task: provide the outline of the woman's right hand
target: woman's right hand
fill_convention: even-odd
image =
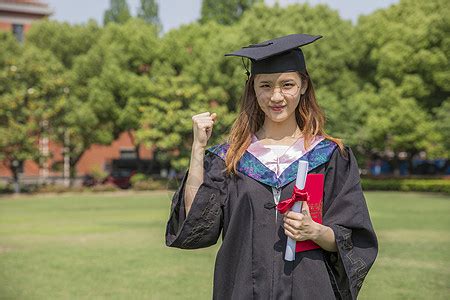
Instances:
[[[211,136],[214,122],[215,122],[217,116],[216,112],[211,114],[209,112],[205,112],[200,114],[195,115],[192,117],[193,125],[193,144],[203,147],[206,147],[208,141]]]

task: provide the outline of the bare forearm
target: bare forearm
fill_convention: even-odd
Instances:
[[[335,252],[337,251],[337,247],[335,239],[334,231],[329,227],[321,224],[317,224],[321,227],[319,227],[318,235],[312,240],[323,249],[330,252]]]
[[[197,144],[193,144],[191,153],[191,157],[189,169],[189,174],[187,179],[184,193],[185,207],[186,217],[190,210],[193,201],[198,190],[200,186],[203,182],[203,164],[205,147]]]

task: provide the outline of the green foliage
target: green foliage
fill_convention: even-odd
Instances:
[[[365,153],[376,152],[381,153],[386,150],[394,151],[396,153],[403,151],[413,154],[425,149],[431,156],[437,156],[444,155],[444,150],[442,142],[442,137],[436,129],[436,125],[431,119],[429,115],[419,106],[414,98],[407,98],[403,97],[392,81],[385,79],[380,84],[381,86],[376,93],[374,86],[366,85],[364,89],[349,99],[342,115],[347,120],[348,128],[343,128],[343,137],[347,140],[349,144],[357,146],[364,150]]]
[[[126,0],[110,0],[110,8],[104,12],[104,23],[105,25],[111,22],[120,23],[125,23],[129,18],[130,20],[131,16],[128,5]]]
[[[20,46],[18,42],[14,37],[12,33],[8,32],[5,32],[1,31],[0,34],[0,43],[2,46],[0,53],[0,68],[4,68],[8,65],[12,63],[10,62],[15,59],[13,57],[21,54],[21,50]],[[4,87],[0,84],[0,93],[1,93]]]
[[[13,188],[11,184],[8,184],[0,183],[0,195],[3,194],[12,194],[13,192]]]
[[[156,145],[158,150],[158,157],[163,162],[171,162],[172,166],[177,169],[188,167],[190,147],[192,143],[192,122],[191,117],[200,111],[209,109],[213,105],[210,101],[210,97],[203,90],[200,85],[185,77],[177,76],[159,78],[155,77],[148,96],[141,99],[138,109],[142,114],[140,126],[136,133],[136,139],[149,147]],[[223,107],[219,107],[215,110],[224,115],[226,112]],[[220,132],[220,126],[217,131]]]
[[[103,168],[97,167],[93,167],[95,168],[91,168],[90,174],[91,174],[93,178],[99,182],[106,178],[108,175],[109,174],[102,169]]]
[[[41,49],[46,49],[51,51],[60,61],[65,67],[69,69],[72,67],[74,59],[78,56],[87,52],[92,46],[96,44],[98,38],[101,33],[101,30],[95,21],[90,21],[85,25],[71,25],[68,23],[61,23],[56,21],[44,20],[33,24],[28,33],[26,38],[28,43],[30,43]]]
[[[136,132],[135,146],[142,144],[156,148],[155,159],[179,170],[188,167],[192,140],[192,115],[207,111],[216,112],[219,116],[209,145],[223,143],[236,115],[246,79],[245,70],[240,59],[227,57],[223,54],[247,45],[278,36],[301,32],[325,36],[312,46],[303,47],[309,73],[313,80],[319,103],[327,114],[327,133],[342,138],[362,157],[390,152],[407,152],[410,157],[421,150],[433,157],[449,157],[450,125],[448,57],[450,41],[446,33],[449,29],[448,7],[443,0],[420,2],[408,0],[361,18],[355,27],[350,21],[342,20],[337,12],[324,5],[312,6],[305,4],[267,6],[259,1],[203,1],[201,21],[182,26],[160,37],[156,1],[142,1],[138,18],[130,18],[126,1],[111,1],[111,7],[105,14],[106,26],[100,27],[94,22],[82,25],[44,21],[35,24],[28,33],[24,47],[19,45],[11,34],[0,33],[0,106],[0,159],[39,159],[36,143],[38,135],[46,135],[68,148],[72,167],[92,144],[109,144],[123,131]],[[49,125],[44,128],[40,125],[44,119]]]
[[[38,137],[50,135],[44,123],[54,118],[57,113],[55,106],[64,96],[64,89],[67,80],[63,67],[50,51],[43,51],[31,45],[27,45],[17,53],[8,55],[3,62],[3,67],[0,71],[0,108],[0,158],[5,160],[9,166],[13,160],[22,161],[30,158],[38,162],[40,157]]]
[[[450,13],[450,8],[447,1],[443,0],[422,1],[402,0],[400,3],[391,7],[360,18],[356,30],[360,45],[358,72],[362,78],[378,87],[382,79],[386,78],[391,79],[404,97],[414,97],[419,105],[426,110],[439,106],[449,95],[450,89],[450,63],[448,55],[450,51],[450,39],[447,33],[450,29],[450,21],[448,17]]]
[[[446,157],[450,157],[450,98],[447,98],[440,106],[434,109],[435,116],[436,126],[437,131],[442,135],[443,142],[442,146],[447,150]]]
[[[95,185],[90,188],[89,187],[89,191],[101,193],[104,192],[112,192],[120,190],[120,188],[113,184],[101,184],[99,185]]]
[[[146,178],[137,178],[132,184],[132,189],[138,191],[163,190],[167,190],[168,186],[168,182],[167,179],[157,179],[149,177],[144,177]]]
[[[134,102],[137,96],[147,94],[149,82],[147,75],[158,51],[157,36],[157,30],[154,26],[150,25],[139,19],[132,19],[121,25],[113,23],[107,25],[102,31],[96,44],[90,48],[87,53],[79,55],[75,60],[71,73],[74,87],[70,105],[80,109],[74,110],[68,110],[68,116],[65,120],[71,128],[71,141],[75,159],[74,164],[93,143],[109,144],[123,131],[135,129],[138,125],[140,112],[133,109],[129,102]],[[63,140],[63,131],[59,136]]]
[[[157,27],[161,27],[161,23],[158,14],[158,5],[156,1],[154,0],[140,0],[140,5],[137,16],[142,19],[146,22],[150,24],[156,25]]]
[[[135,174],[130,178],[130,182],[133,187],[137,182],[144,181],[148,179],[148,176],[145,174],[141,173],[137,173]]]
[[[215,21],[220,24],[229,25],[237,21],[245,11],[251,8],[255,3],[260,3],[264,1],[258,0],[202,0],[201,17],[201,22]]]

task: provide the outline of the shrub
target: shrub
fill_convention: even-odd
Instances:
[[[0,194],[6,194],[13,193],[13,186],[10,184],[6,184],[0,183]]]
[[[120,188],[113,184],[103,184],[101,185],[96,185],[91,187],[87,189],[88,191],[97,192],[105,192],[116,191],[120,190]]]
[[[148,178],[148,176],[144,174],[141,173],[137,173],[135,174],[130,178],[130,182],[132,185],[133,187],[136,183],[147,180]]]
[[[108,176],[108,174],[104,171],[99,168],[99,167],[96,167],[92,168],[90,173],[93,178],[98,182],[101,182],[102,180]]]
[[[363,178],[362,181],[362,186],[364,190],[404,191],[431,192],[437,192],[441,193],[450,194],[450,179],[385,179]]]
[[[59,184],[47,184],[45,185],[41,185],[36,187],[32,192],[39,193],[55,193],[76,192],[82,192],[84,191],[84,187],[80,186],[71,186],[67,187],[63,185]]]
[[[132,184],[132,188],[135,190],[141,191],[146,190],[164,190],[168,188],[166,179],[161,179],[147,178],[139,181],[135,180]]]

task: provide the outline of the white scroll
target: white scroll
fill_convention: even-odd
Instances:
[[[299,162],[297,174],[296,183],[295,184],[298,189],[304,189],[305,186],[308,169],[308,163],[309,162],[300,160]],[[294,261],[295,257],[296,241],[288,237],[286,247],[285,256],[285,260],[288,261]],[[303,201],[300,201],[295,203],[292,207],[291,211],[293,211],[299,213],[301,212],[302,205]]]

